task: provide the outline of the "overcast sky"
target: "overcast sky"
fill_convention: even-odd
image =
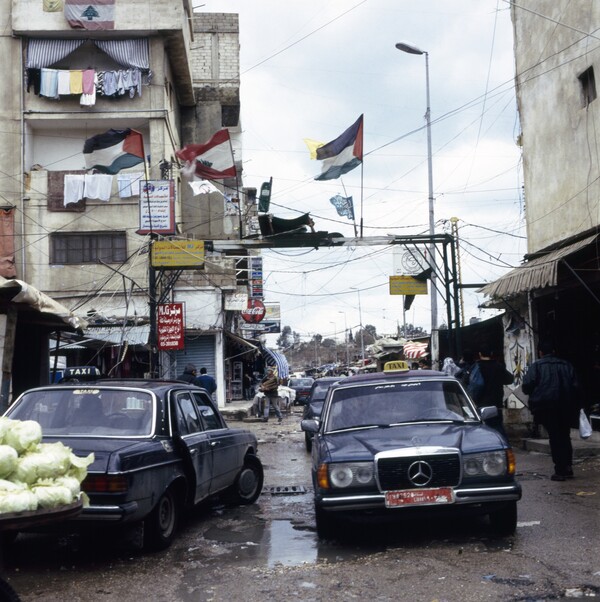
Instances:
[[[396,42],[408,42],[429,53],[429,64],[436,233],[450,232],[450,217],[458,218],[462,284],[490,282],[520,263],[526,251],[517,114],[514,90],[513,40],[508,1],[495,0],[273,0],[208,0],[196,9],[209,12],[237,12],[240,16],[241,104],[242,110],[244,186],[257,186],[273,177],[272,214],[289,219],[309,211],[318,229],[354,236],[352,221],[338,215],[329,199],[336,194],[353,197],[357,219],[363,218],[365,236],[428,234],[428,196],[425,57],[397,51]],[[393,333],[404,320],[430,330],[429,296],[419,296],[404,317],[401,296],[389,296],[388,280],[393,271],[392,249],[385,247],[264,251],[265,302],[281,302],[282,322],[307,339],[317,332],[343,340],[343,329],[371,323],[381,333]],[[328,142],[348,128],[363,113],[364,117],[364,164],[340,179],[323,182],[313,180],[320,171],[320,162],[311,160],[303,137]],[[490,318],[496,312],[477,308],[484,298],[469,288],[462,293],[466,317]],[[445,306],[440,298],[439,324],[445,321]]]

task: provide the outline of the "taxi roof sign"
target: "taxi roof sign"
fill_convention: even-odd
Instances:
[[[409,366],[407,362],[402,360],[395,360],[393,361],[385,362],[383,371],[387,373],[396,372],[402,372],[409,371]]]

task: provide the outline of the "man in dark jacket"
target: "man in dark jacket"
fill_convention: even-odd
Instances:
[[[203,388],[208,391],[212,395],[216,391],[217,385],[215,379],[211,376],[207,374],[207,369],[203,366],[200,371],[200,376],[197,377],[195,384]]]
[[[268,422],[270,410],[271,403],[278,418],[278,422],[282,423],[282,415],[279,406],[278,391],[279,381],[274,368],[270,367],[267,370],[267,375],[262,380],[260,384],[259,391],[265,394],[265,403],[264,408],[263,421]]]
[[[188,363],[185,368],[183,373],[178,377],[178,380],[184,381],[192,384],[197,385],[197,370],[195,364]]]
[[[579,386],[574,368],[570,363],[555,356],[555,350],[551,341],[539,341],[538,352],[540,358],[531,365],[524,376],[522,387],[523,392],[529,395],[529,407],[537,422],[543,425],[548,433],[551,452],[555,473],[551,476],[551,480],[560,481],[573,477],[572,460],[573,453],[569,430],[576,424],[579,407],[577,396]]]
[[[492,358],[492,354],[490,349],[486,347],[481,347],[479,353],[479,358],[474,364],[470,374],[470,380],[474,380],[475,368],[476,365],[483,379],[483,386],[474,391],[472,387],[468,388],[478,407],[496,406],[498,409],[498,417],[489,420],[488,424],[507,437],[503,425],[504,387],[506,385],[512,384],[514,380],[513,375],[501,364],[496,360]]]

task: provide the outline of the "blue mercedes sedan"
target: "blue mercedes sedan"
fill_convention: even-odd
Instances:
[[[144,543],[148,549],[164,549],[172,542],[184,511],[211,497],[218,496],[230,504],[252,504],[260,496],[263,484],[263,468],[257,454],[257,438],[247,430],[228,427],[206,390],[180,381],[150,380],[107,380],[42,387],[26,391],[11,406],[4,416],[17,420],[34,420],[41,424],[44,442],[62,442],[78,456],[86,457],[93,452],[94,459],[81,486],[90,501],[75,520],[78,525],[102,529],[134,523],[143,523]]]
[[[387,363],[384,372],[348,377],[330,387],[325,400],[320,420],[302,420],[302,429],[313,436],[312,457],[312,475],[317,530],[319,537],[326,539],[336,537],[344,519],[415,519],[466,513],[487,515],[495,533],[506,536],[515,532],[517,521],[517,502],[521,497],[521,487],[515,479],[515,459],[512,449],[504,436],[485,423],[498,415],[496,407],[477,408],[458,380],[439,372],[427,370],[410,370],[404,361]]]

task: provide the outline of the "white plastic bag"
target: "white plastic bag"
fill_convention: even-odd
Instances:
[[[579,431],[581,439],[585,439],[589,438],[592,434],[592,428],[590,423],[583,409],[581,409],[579,419]]]

